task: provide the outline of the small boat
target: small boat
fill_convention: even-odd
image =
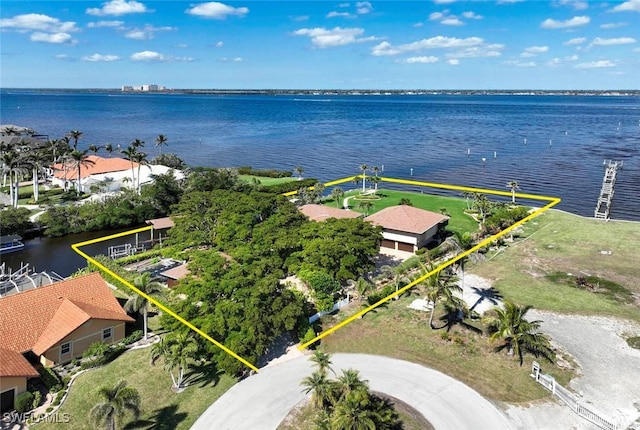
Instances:
[[[9,235],[5,236],[0,236],[0,254],[4,254],[19,251],[23,249],[25,245],[22,242],[22,237],[18,235]]]

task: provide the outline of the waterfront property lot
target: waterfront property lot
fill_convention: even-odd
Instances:
[[[536,308],[568,313],[593,314],[621,317],[640,321],[640,267],[638,263],[637,245],[640,241],[640,224],[633,222],[609,222],[581,217],[552,209],[522,226],[522,235],[504,251],[494,256],[488,254],[489,260],[477,266],[468,265],[467,269],[473,273],[494,281],[494,287],[505,297],[521,304],[530,304]],[[578,278],[584,278],[584,282],[578,282]]]
[[[153,367],[150,363],[150,347],[125,353],[114,361],[104,367],[86,372],[78,377],[70,389],[69,395],[57,413],[68,413],[71,421],[63,427],[70,430],[83,430],[91,427],[89,416],[91,408],[101,400],[98,394],[98,389],[103,386],[112,387],[120,380],[126,380],[128,385],[138,390],[141,398],[141,415],[136,423],[129,415],[120,428],[189,429],[195,421],[207,408],[212,403],[235,383],[235,379],[225,375],[219,375],[215,372],[196,372],[190,377],[191,381],[187,389],[177,394],[171,390],[171,378],[161,363]],[[38,430],[54,429],[59,428],[60,424],[44,423],[32,427]]]
[[[258,181],[258,183],[265,186],[269,186],[296,181],[299,179],[295,177],[291,177],[275,178],[262,176],[246,175],[238,175],[239,179],[245,182],[250,183],[257,183],[254,181]]]
[[[472,233],[478,231],[478,223],[469,215],[463,212],[467,209],[466,201],[461,198],[432,195],[427,193],[429,189],[425,187],[425,193],[411,192],[382,189],[378,190],[376,194],[381,199],[367,199],[373,206],[367,211],[370,215],[387,207],[398,205],[402,199],[408,199],[414,207],[434,212],[440,212],[441,209],[445,209],[450,219],[448,226],[449,230],[461,233],[468,232]],[[365,210],[358,205],[365,200],[359,200],[356,194],[348,193],[344,197],[350,197],[348,201],[350,209],[361,213]],[[325,204],[335,206],[335,200],[330,200]]]

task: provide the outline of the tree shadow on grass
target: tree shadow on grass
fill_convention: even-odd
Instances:
[[[474,294],[478,295],[478,299],[476,301],[468,310],[473,311],[481,302],[488,301],[494,306],[498,306],[501,301],[503,297],[497,290],[492,287],[484,289],[476,287],[472,287]]]
[[[183,384],[187,386],[199,385],[201,388],[209,385],[210,384],[215,385],[218,383],[223,372],[217,368],[214,362],[207,362],[196,364],[191,366],[185,377]]]
[[[168,406],[155,410],[150,420],[139,420],[129,424],[124,427],[125,430],[145,429],[146,430],[166,430],[175,429],[179,423],[185,420],[187,416],[187,414],[183,412],[177,413],[178,405],[173,404]]]

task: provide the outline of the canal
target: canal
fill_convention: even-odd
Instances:
[[[57,238],[42,237],[24,241],[25,248],[20,251],[0,256],[0,263],[5,263],[5,267],[15,271],[23,264],[28,263],[32,269],[39,272],[44,271],[53,271],[64,277],[68,276],[87,265],[86,260],[72,250],[71,245],[77,243],[133,229],[132,228],[114,230],[89,232],[69,235]],[[102,254],[107,255],[109,246],[120,245],[128,243],[135,246],[136,234],[86,246],[81,249],[90,256]],[[138,240],[141,242],[150,240],[150,231],[138,233]]]

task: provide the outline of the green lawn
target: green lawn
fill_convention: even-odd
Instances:
[[[176,394],[171,391],[171,377],[161,366],[150,366],[150,348],[125,353],[105,367],[89,371],[79,376],[70,389],[69,396],[58,412],[69,414],[70,422],[63,428],[83,430],[96,427],[90,424],[89,415],[91,408],[100,400],[96,390],[102,386],[112,387],[118,380],[125,379],[129,386],[136,388],[140,392],[142,413],[137,423],[125,422],[122,428],[133,429],[189,429],[196,420],[209,406],[235,383],[235,379],[225,375],[210,377],[206,377],[202,374],[192,375],[190,386],[183,392]],[[32,427],[37,430],[58,429],[60,424],[44,423]],[[216,383],[215,378],[219,378]]]
[[[383,355],[413,362],[433,368],[461,381],[491,400],[513,403],[526,402],[547,397],[551,394],[529,377],[532,356],[526,354],[524,365],[520,366],[517,360],[503,352],[497,353],[492,350],[496,344],[491,344],[486,336],[482,336],[462,327],[456,326],[449,333],[452,339],[448,340],[441,338],[447,329],[432,330],[428,324],[429,313],[406,308],[418,295],[390,302],[388,306],[373,311],[328,336],[322,341],[326,350],[331,353],[342,352]],[[560,369],[543,359],[538,359],[546,373],[551,373],[561,383],[566,385],[573,375],[570,371]],[[436,326],[442,325],[438,320],[439,309],[436,313]],[[330,320],[326,319],[323,328],[328,328]],[[346,316],[341,312],[338,316],[342,319]]]
[[[414,207],[420,208],[434,212],[439,212],[441,208],[445,208],[451,218],[448,225],[449,230],[462,233],[467,232],[476,232],[478,229],[478,223],[471,217],[463,212],[466,208],[466,203],[464,199],[453,197],[449,197],[427,194],[428,189],[425,189],[425,194],[414,192],[410,192],[381,189],[376,193],[381,198],[378,200],[369,200],[374,206],[368,211],[371,214],[390,206],[398,205],[401,199],[405,198],[410,200]],[[349,205],[352,210],[357,212],[361,212],[364,210],[357,205],[360,201],[353,198],[349,198]],[[325,201],[325,205],[336,206],[335,199]],[[345,197],[355,195],[352,193],[348,193]]]
[[[298,179],[296,177],[292,177],[276,178],[260,176],[248,175],[239,175],[239,179],[243,181],[251,183],[255,180],[259,181],[260,185],[268,186],[295,181]]]
[[[568,313],[597,314],[621,317],[640,321],[640,304],[626,303],[614,299],[601,292],[594,292],[561,282],[555,282],[547,276],[561,273],[573,277],[590,275],[614,282],[630,292],[640,293],[640,269],[637,246],[640,241],[640,223],[630,222],[607,222],[578,216],[558,211],[551,210],[523,225],[523,237],[519,238],[505,251],[501,252],[490,260],[477,266],[468,265],[466,270],[491,280],[503,296],[521,304],[530,304],[536,308]]]

